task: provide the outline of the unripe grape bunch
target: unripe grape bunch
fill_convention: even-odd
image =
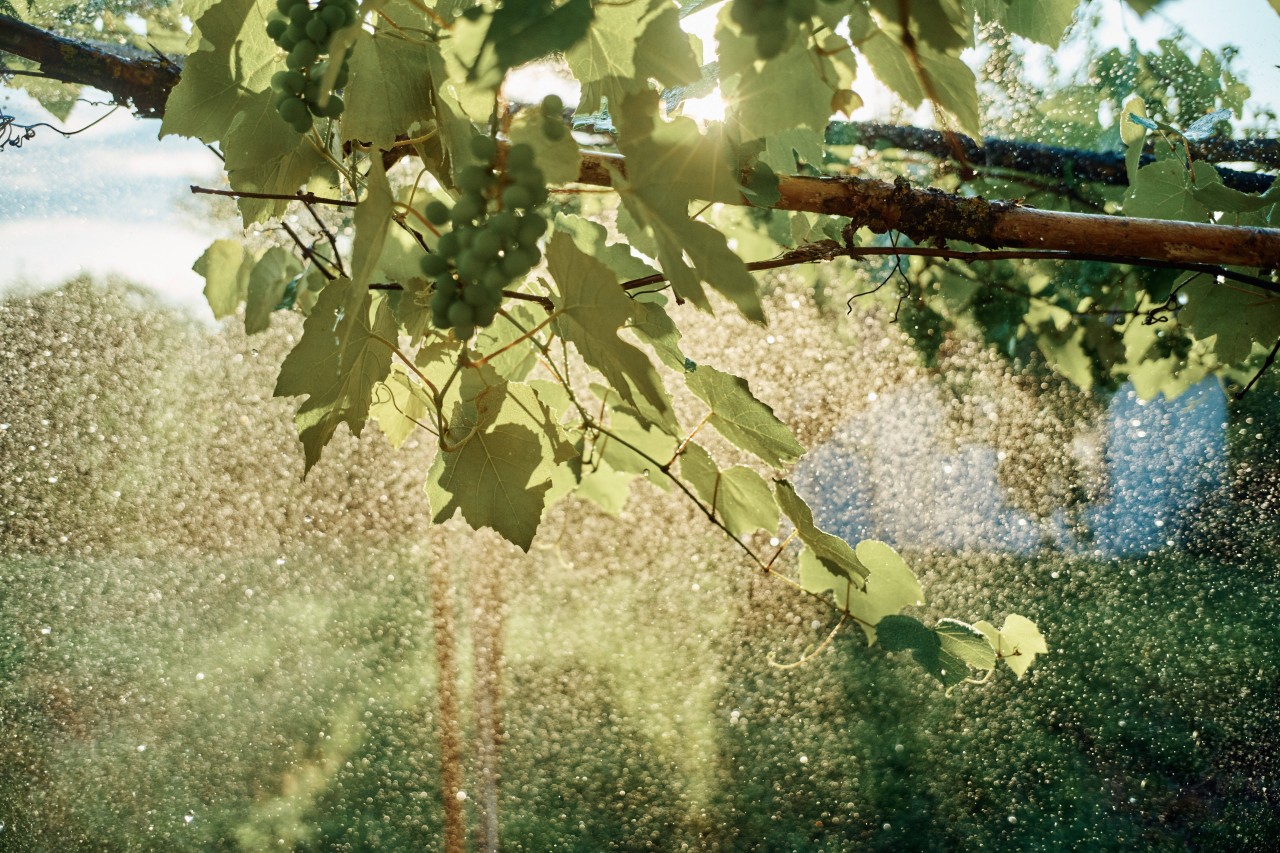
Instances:
[[[548,227],[548,219],[536,210],[548,199],[546,180],[536,164],[534,148],[524,143],[510,146],[501,175],[493,167],[499,150],[491,137],[476,137],[471,143],[471,153],[481,163],[465,166],[456,179],[461,195],[451,208],[439,200],[429,203],[425,211],[427,220],[437,227],[451,225],[451,229],[441,234],[434,253],[423,256],[420,267],[435,287],[430,298],[433,325],[442,329],[453,329],[457,338],[468,339],[477,328],[491,325],[502,302],[504,289],[527,274],[542,260],[538,242]],[[567,132],[562,119],[563,104],[560,98],[551,95],[542,102],[543,128],[548,138],[559,139]]]
[[[267,17],[266,32],[286,54],[286,70],[277,72],[271,79],[272,89],[277,92],[275,104],[282,118],[299,133],[306,133],[312,126],[314,118],[335,118],[342,114],[345,104],[340,96],[322,89],[322,82],[331,62],[340,61],[341,65],[333,87],[340,90],[347,84],[348,70],[346,55],[339,60],[330,55],[329,46],[334,33],[358,21],[357,0],[321,0],[314,6],[307,0],[277,0],[275,10]]]

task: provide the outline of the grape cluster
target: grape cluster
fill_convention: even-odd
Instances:
[[[322,90],[321,83],[331,62],[340,61],[341,65],[334,86],[339,89],[346,85],[348,73],[347,58],[324,57],[328,54],[331,37],[337,31],[357,21],[357,0],[320,0],[314,7],[306,0],[276,0],[276,10],[269,15],[266,27],[267,34],[287,53],[286,69],[275,74],[270,82],[277,93],[276,106],[282,118],[301,134],[312,128],[313,118],[337,118],[345,107],[341,97]]]
[[[810,22],[816,12],[816,0],[733,0],[730,12],[732,20],[739,26],[744,34],[755,36],[757,55],[764,59],[771,59],[781,53],[793,36],[796,25]]]
[[[549,198],[544,177],[535,162],[534,149],[525,143],[511,146],[501,176],[492,168],[498,148],[490,137],[477,137],[472,144],[472,154],[485,165],[468,165],[457,175],[461,195],[451,208],[439,201],[430,202],[425,211],[428,221],[437,226],[453,226],[440,237],[435,252],[422,257],[421,269],[435,285],[430,304],[434,325],[441,329],[452,328],[459,339],[469,338],[476,328],[492,324],[508,284],[526,275],[541,259],[538,242],[548,228],[548,220],[535,210]],[[559,117],[564,105],[549,97],[542,105],[548,129],[553,117],[563,132],[567,132]]]

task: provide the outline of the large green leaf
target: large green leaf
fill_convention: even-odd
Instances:
[[[877,626],[877,637],[881,646],[889,651],[910,651],[917,662],[947,688],[952,688],[971,677],[973,671],[988,671],[995,666],[995,653],[984,634],[975,627],[954,619],[941,619],[932,630],[911,616],[891,615],[881,620]]]
[[[1223,365],[1236,366],[1246,359],[1255,343],[1270,347],[1280,336],[1280,297],[1229,283],[1219,283],[1206,276],[1200,276],[1183,288],[1187,303],[1178,320],[1200,340],[1214,339],[1214,351]]]
[[[399,448],[424,421],[428,411],[428,399],[424,389],[411,378],[403,365],[394,364],[388,377],[376,386],[370,408],[370,414],[393,446]]]
[[[689,389],[711,408],[709,423],[726,438],[739,447],[752,453],[776,468],[783,468],[797,461],[806,450],[794,437],[787,426],[778,419],[771,408],[753,395],[746,380],[705,365],[697,365],[684,375]]]
[[[553,328],[556,334],[573,343],[587,363],[601,372],[623,399],[653,423],[675,428],[675,421],[668,396],[650,358],[639,348],[619,337],[618,330],[630,318],[630,302],[619,287],[616,277],[604,264],[580,250],[570,235],[556,230],[547,248],[548,268],[560,291]]]
[[[797,40],[786,51],[762,65],[752,62],[725,84],[725,96],[730,127],[737,131],[742,142],[769,137],[803,128],[821,134],[833,114],[832,99],[835,93],[835,75],[829,60],[809,48],[807,43]],[[792,172],[795,164],[786,164],[785,172]]]
[[[309,135],[299,134],[283,121],[273,103],[270,92],[262,92],[243,100],[242,108],[223,137],[224,165],[232,188],[241,192],[290,195],[296,192],[325,161]],[[283,214],[289,202],[285,200],[241,197],[236,201],[246,225]]]
[[[492,15],[485,37],[486,46],[491,49],[500,69],[510,69],[531,61],[568,50],[586,34],[594,15],[594,8],[590,0],[569,0],[557,6],[550,0],[505,0]]]
[[[358,39],[350,59],[350,81],[344,92],[347,107],[341,118],[341,139],[367,142],[382,148],[389,147],[398,135],[407,133],[414,123],[427,123],[432,113],[430,101],[432,53],[439,52],[435,45],[406,41],[403,36],[391,30],[384,29],[372,36]]]
[[[620,131],[619,148],[628,159],[627,175],[616,173],[612,177],[625,207],[638,225],[651,235],[657,248],[657,257],[676,294],[707,310],[711,306],[700,283],[705,281],[728,298],[749,318],[763,323],[764,313],[756,283],[740,258],[729,249],[725,235],[708,224],[690,219],[687,206],[692,199],[737,201],[740,196],[733,160],[726,142],[718,135],[703,135],[691,119],[679,118],[669,122],[659,117],[657,93],[646,93],[627,97],[615,115]]]
[[[289,282],[297,277],[302,271],[302,265],[293,254],[280,247],[270,247],[254,265],[248,279],[246,297],[245,330],[248,335],[265,330],[269,325],[271,313],[280,305]]]
[[[277,68],[279,50],[265,32],[265,16],[275,6],[271,0],[221,0],[210,7],[196,22],[181,79],[167,100],[160,135],[176,134],[195,137],[207,142],[223,139],[235,118],[252,98],[268,91],[271,76]]]
[[[793,486],[787,480],[777,480],[775,484],[775,496],[779,506],[795,527],[797,536],[827,571],[836,576],[854,582],[861,588],[870,572],[858,558],[854,550],[845,540],[817,528],[813,520],[811,508],[796,494]]]
[[[233,240],[221,239],[213,242],[193,265],[193,271],[205,278],[206,283],[203,292],[215,318],[220,319],[235,312],[246,296],[251,263],[242,244]]]
[[[394,200],[381,157],[374,157],[369,160],[370,166],[365,197],[360,200],[354,215],[355,234],[352,247],[352,280],[356,287],[364,287],[368,285],[381,256],[391,222]]]
[[[328,284],[304,324],[302,337],[283,363],[274,392],[275,396],[308,396],[299,408],[295,420],[304,449],[306,472],[315,464],[340,423],[346,423],[353,435],[359,435],[368,416],[375,385],[386,378],[390,370],[392,352],[386,343],[395,341],[396,326],[384,299],[373,297],[366,288],[355,287],[348,279],[338,279]]]
[[[680,458],[680,476],[691,486],[733,536],[742,536],[763,529],[771,533],[777,533],[779,521],[779,508],[767,483],[757,472],[742,466],[734,466],[722,472],[707,451],[695,442],[689,442],[683,447]]]
[[[1044,638],[1034,622],[1018,614],[1010,614],[1001,629],[997,629],[990,623],[983,620],[972,626],[983,633],[999,659],[1005,662],[1015,674],[1020,679],[1034,662],[1036,656],[1049,652]]]
[[[584,87],[577,112],[590,114],[600,107],[603,98],[616,103],[629,93],[646,89],[650,78],[669,88],[699,80],[699,65],[690,47],[689,38],[680,28],[677,8],[668,0],[634,0],[634,2],[597,4],[595,17],[585,37],[566,53],[566,59],[575,77]]]
[[[443,522],[459,511],[473,528],[488,527],[528,552],[540,522],[556,461],[564,461],[568,455],[549,429],[552,417],[529,386],[503,383],[454,406],[450,434],[458,441],[452,448],[439,450],[428,475],[426,490],[437,522]]]
[[[819,594],[831,591],[837,607],[853,616],[864,633],[870,646],[876,639],[876,625],[886,616],[897,614],[905,607],[924,604],[924,595],[918,581],[901,557],[886,544],[873,540],[865,540],[858,544],[855,552],[859,562],[868,572],[864,585],[860,587],[845,576],[831,573],[811,549],[805,548],[800,557],[800,581],[805,590]]]

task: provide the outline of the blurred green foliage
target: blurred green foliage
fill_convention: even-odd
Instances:
[[[457,614],[498,613],[504,621],[503,726],[499,804],[503,850],[1104,850],[1265,849],[1280,832],[1279,599],[1264,532],[1245,554],[1233,518],[1266,517],[1274,489],[1237,490],[1241,504],[1218,516],[1218,549],[1124,561],[912,555],[939,612],[995,615],[1020,610],[1041,624],[1052,648],[1020,683],[1002,671],[988,688],[946,694],[902,656],[864,648],[861,632],[846,626],[826,653],[790,670],[769,662],[798,660],[831,630],[830,611],[763,577],[742,572],[738,557],[679,504],[657,494],[632,501],[621,521],[569,503],[529,556],[449,524],[428,542],[420,492],[425,450],[394,456],[377,435],[339,443],[303,484],[286,417],[260,401],[291,328],[248,342],[232,329],[217,334],[167,319],[139,295],[76,284],[54,294],[0,304],[9,394],[0,407],[10,453],[0,454],[5,517],[0,563],[0,848],[5,850],[436,850],[442,827],[439,731],[428,573],[442,559],[458,584]],[[1232,414],[1235,470],[1275,470],[1276,449],[1261,421],[1274,422],[1276,385],[1267,383]],[[503,602],[484,601],[467,580],[480,568],[503,579]],[[459,617],[459,660],[471,661],[471,622]]]

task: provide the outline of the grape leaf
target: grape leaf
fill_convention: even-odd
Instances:
[[[763,65],[752,62],[724,82],[724,97],[729,106],[728,123],[744,142],[804,128],[821,133],[825,128],[832,114],[831,103],[835,90],[829,81],[835,78],[830,62],[810,49],[806,42],[797,39],[787,50]],[[722,66],[722,72],[727,75],[732,70]]]
[[[382,252],[390,225],[394,200],[381,157],[372,157],[367,178],[367,189],[365,197],[360,200],[354,214],[355,235],[352,246],[352,281],[356,287],[362,288],[368,285]]]
[[[305,472],[315,465],[339,424],[345,422],[353,435],[359,435],[367,418],[374,387],[389,374],[392,354],[386,342],[395,340],[396,326],[383,298],[374,299],[367,289],[355,287],[348,279],[337,279],[326,286],[304,324],[302,337],[283,362],[273,396],[307,396],[294,417],[305,454]]]
[[[1048,652],[1048,648],[1043,636],[1034,622],[1018,614],[1011,614],[1006,619],[1003,628],[997,630],[991,623],[984,621],[977,622],[973,627],[983,633],[999,659],[1004,661],[1015,674],[1020,679],[1030,667],[1037,656]]]
[[[845,578],[861,586],[869,574],[868,569],[861,563],[852,547],[842,539],[819,529],[815,526],[810,508],[796,493],[793,486],[787,480],[776,480],[774,492],[778,505],[795,526],[796,534],[827,570],[838,577]]]
[[[557,140],[551,140],[543,130],[544,120],[540,110],[527,110],[520,113],[512,123],[508,134],[511,145],[526,144],[533,148],[538,166],[548,184],[564,184],[576,181],[580,172],[581,152],[571,134],[566,133]]]
[[[749,318],[763,323],[764,315],[756,283],[740,258],[728,247],[725,235],[708,224],[689,219],[688,202],[694,198],[709,200],[736,200],[741,196],[727,143],[714,136],[702,136],[693,120],[681,118],[668,122],[658,117],[658,94],[651,92],[626,98],[615,116],[620,129],[619,148],[628,158],[627,175],[614,172],[612,177],[622,201],[637,224],[651,233],[657,248],[657,256],[676,294],[707,310],[711,306],[700,283],[705,281],[731,300]]]
[[[221,139],[236,117],[255,96],[271,98],[267,91],[280,52],[265,31],[265,13],[275,6],[270,0],[221,0],[210,7],[195,23],[181,78],[166,101],[160,135],[178,134],[212,142]]]
[[[572,72],[583,88],[577,112],[584,113],[596,112],[603,100],[617,102],[630,93],[647,89],[650,77],[667,87],[673,87],[699,80],[699,67],[689,44],[689,38],[680,28],[676,8],[667,0],[634,0],[634,2],[597,5],[595,17],[585,37],[566,53],[566,59]]]
[[[876,627],[879,644],[888,651],[900,651],[909,650],[916,661],[949,690],[970,677],[971,668],[981,671],[989,670],[995,666],[995,653],[984,634],[973,626],[953,619],[941,619],[932,630],[911,616],[891,615],[883,618]]]
[[[586,34],[594,16],[594,8],[590,0],[570,0],[556,7],[550,0],[507,0],[494,11],[485,36],[485,44],[492,47],[497,64],[503,69],[510,69],[547,55],[568,50]]]
[[[411,379],[403,365],[395,364],[392,369],[390,375],[375,387],[369,413],[394,447],[399,448],[424,420],[428,410],[428,401],[424,390]]]
[[[426,489],[437,524],[447,520],[460,511],[472,528],[489,527],[527,552],[539,525],[556,460],[566,459],[565,448],[555,445],[546,428],[551,416],[529,386],[505,383],[455,405],[450,425],[452,429],[475,430],[453,447],[439,451],[428,474]]]
[[[871,646],[876,640],[876,625],[886,616],[898,614],[903,607],[924,604],[924,595],[918,581],[901,557],[887,545],[875,540],[864,540],[854,549],[859,562],[868,572],[864,587],[860,588],[846,577],[831,573],[811,549],[805,548],[800,557],[800,582],[805,590],[820,594],[831,590],[837,608],[846,611],[856,619]]]
[[[616,277],[605,265],[580,250],[570,235],[556,230],[547,248],[548,268],[560,292],[552,327],[556,334],[573,343],[585,361],[604,375],[625,401],[651,422],[675,430],[676,424],[669,398],[651,360],[642,350],[618,337],[618,330],[630,317],[630,302],[619,287]]]
[[[1187,303],[1179,318],[1180,323],[1199,339],[1214,338],[1214,351],[1222,364],[1234,366],[1241,363],[1249,354],[1254,343],[1270,347],[1280,335],[1280,296],[1247,290],[1234,284],[1220,284],[1204,276],[1199,276],[1180,291],[1187,296]]]
[[[382,30],[370,37],[359,38],[349,59],[350,79],[344,93],[346,108],[341,119],[341,139],[370,143],[381,148],[388,148],[399,134],[407,133],[415,122],[425,124],[431,116],[430,94],[432,90],[431,72],[432,54],[439,51],[432,43],[410,42],[392,31]]]
[[[1208,222],[1208,212],[1195,198],[1191,187],[1198,185],[1208,185],[1220,181],[1212,165],[1202,162],[1193,163],[1194,182],[1185,166],[1177,160],[1164,160],[1139,168],[1135,181],[1124,198],[1124,209],[1126,216],[1201,222]]]
[[[976,0],[975,9],[983,21],[998,21],[1008,31],[1050,47],[1057,47],[1067,27],[1072,21],[1079,4],[1078,0]]]
[[[684,375],[688,389],[712,408],[709,421],[722,435],[737,446],[754,454],[775,468],[782,468],[797,461],[806,450],[794,437],[787,426],[778,419],[769,406],[753,396],[746,380],[704,365],[696,365]]]
[[[216,319],[220,319],[235,312],[246,296],[250,264],[245,263],[246,253],[242,244],[233,240],[221,239],[213,242],[193,265],[193,271],[205,278],[204,295]]]
[[[696,492],[731,533],[739,537],[763,529],[773,534],[777,532],[779,521],[779,508],[765,480],[749,468],[736,465],[722,472],[708,452],[698,444],[689,441],[682,450],[680,457],[680,472],[682,477]]]
[[[253,266],[248,278],[246,298],[245,327],[246,334],[254,334],[268,328],[271,314],[281,302],[288,284],[301,273],[302,265],[292,253],[280,247],[268,248]]]

